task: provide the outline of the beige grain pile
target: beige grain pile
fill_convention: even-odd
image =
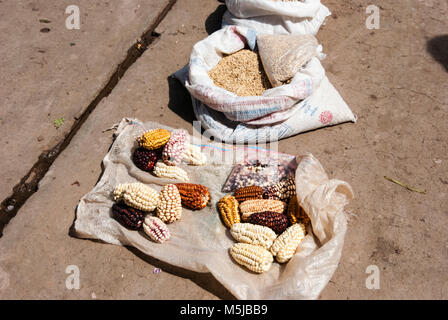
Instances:
[[[241,96],[260,96],[263,92],[272,87],[265,73],[260,59],[257,53],[250,51],[252,50],[243,49],[233,54],[223,57],[215,67],[209,71],[209,77],[213,80],[215,85]]]

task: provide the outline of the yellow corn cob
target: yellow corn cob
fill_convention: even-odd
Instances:
[[[286,203],[282,201],[278,200],[262,199],[255,200],[247,200],[242,202],[239,206],[241,213],[241,217],[244,222],[254,213],[269,211],[283,213],[286,207]]]
[[[169,140],[171,135],[169,131],[165,129],[154,129],[146,132],[141,136],[137,139],[137,140],[140,146],[145,148],[149,150],[155,150],[160,148],[164,146]]]
[[[162,162],[163,161],[158,161],[154,167],[153,169],[153,173],[157,176],[163,178],[175,179],[183,181],[189,181],[189,179],[188,175],[184,170],[179,167],[175,166],[169,166]]]
[[[159,203],[157,207],[157,217],[166,223],[171,223],[181,218],[182,210],[181,202],[181,198],[179,192],[177,188],[174,184],[166,184],[162,189],[160,193],[160,199]]]
[[[240,217],[238,209],[238,203],[236,199],[232,196],[228,195],[219,200],[218,205],[219,212],[225,225],[230,228],[231,228],[234,223],[239,223],[240,221]]]
[[[277,236],[275,232],[269,228],[264,226],[247,223],[236,223],[232,225],[230,232],[234,239],[239,242],[255,245],[261,246],[267,249],[269,249]]]
[[[287,211],[287,215],[289,219],[291,224],[300,223],[304,224],[306,228],[310,223],[310,219],[306,213],[303,209],[298,203],[297,196],[291,196],[289,200]]]
[[[230,250],[230,253],[232,257],[238,264],[242,265],[252,271],[257,273],[261,273],[265,272],[269,270],[271,266],[273,261],[273,257],[271,253],[266,249],[260,246],[253,245],[244,243],[235,243]]]
[[[155,210],[156,207],[159,201],[159,193],[155,190],[150,187],[145,185],[141,183],[125,183],[117,186],[114,190],[114,201],[124,201],[128,205],[132,207],[140,210],[149,212]]]
[[[202,153],[200,147],[189,144],[187,147],[187,149],[183,155],[183,161],[184,161],[190,165],[200,166],[205,165],[207,160],[206,156]]]
[[[305,237],[305,225],[298,223],[291,226],[282,233],[274,242],[270,250],[273,255],[276,256],[276,260],[280,263],[283,263],[289,261],[295,253],[298,247],[302,241]]]

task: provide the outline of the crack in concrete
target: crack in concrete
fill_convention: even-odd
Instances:
[[[4,228],[16,215],[20,209],[32,195],[38,191],[38,185],[53,163],[62,152],[70,143],[72,139],[102,99],[108,96],[113,90],[129,68],[140,58],[144,51],[158,39],[161,35],[155,32],[155,30],[173,7],[177,0],[169,0],[169,2],[157,16],[153,23],[144,31],[139,40],[128,49],[126,57],[118,66],[106,84],[94,99],[75,121],[67,135],[52,148],[41,153],[38,160],[16,186],[12,189],[12,194],[1,202],[0,207],[0,237],[2,237]]]

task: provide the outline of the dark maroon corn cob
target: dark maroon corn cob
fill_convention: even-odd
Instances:
[[[280,234],[287,229],[289,222],[287,216],[281,213],[270,211],[266,211],[262,212],[256,213],[250,215],[248,222],[254,224],[265,226],[270,228],[278,234]]]
[[[133,154],[133,161],[136,166],[140,169],[148,172],[152,171],[154,166],[158,159],[159,155],[156,151],[151,151],[141,147],[135,150]]]
[[[128,206],[122,203],[113,204],[112,211],[116,219],[122,224],[126,227],[130,229],[135,230],[139,229],[142,225],[144,220],[144,213],[141,211],[134,208]]]

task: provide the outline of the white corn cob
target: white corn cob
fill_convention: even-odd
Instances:
[[[260,212],[269,211],[283,213],[286,207],[286,203],[282,201],[278,200],[264,199],[257,199],[253,200],[247,200],[242,202],[239,206],[242,220],[245,221],[249,219],[250,215]]]
[[[231,234],[236,241],[264,247],[264,248],[269,249],[273,243],[277,236],[273,230],[268,227],[246,223],[234,223],[230,231]]]
[[[155,190],[148,186],[141,183],[127,183],[123,184],[119,184],[114,190],[114,201],[124,201],[128,205],[132,207],[140,210],[149,212],[155,210],[158,204],[159,200],[159,193]]]
[[[154,167],[153,171],[156,176],[163,178],[175,179],[187,182],[189,179],[188,175],[184,170],[179,167],[175,166],[169,166],[162,162],[163,161],[158,161]]]
[[[276,260],[280,263],[283,263],[289,261],[295,253],[298,247],[305,237],[306,231],[304,224],[296,223],[284,231],[274,242],[270,250],[273,255],[276,256]]]
[[[169,239],[171,236],[167,226],[166,225],[162,220],[156,217],[147,215],[149,216],[146,216],[143,225],[143,229],[146,234],[154,241],[158,243],[162,243]]]
[[[181,218],[182,211],[181,200],[180,194],[177,187],[173,184],[166,184],[162,189],[160,193],[160,199],[159,203],[157,207],[157,215],[163,222],[167,223],[171,223]]]
[[[265,272],[269,270],[271,266],[273,261],[273,257],[271,253],[266,249],[260,246],[253,245],[244,243],[235,243],[230,250],[230,253],[233,259],[239,264],[244,266],[250,270],[257,273],[261,273]]]
[[[205,155],[201,152],[201,148],[197,146],[189,144],[188,144],[187,148],[184,154],[183,155],[183,161],[187,162],[190,165],[201,166],[206,164],[207,159]]]

